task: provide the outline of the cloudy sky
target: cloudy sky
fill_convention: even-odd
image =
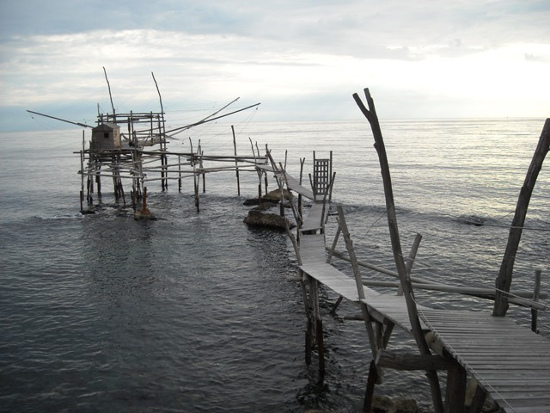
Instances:
[[[383,119],[482,117],[550,117],[550,0],[316,0],[213,1],[205,0],[116,0],[0,0],[0,131],[41,127],[24,110],[29,109],[81,122],[93,122],[99,105],[101,111],[109,111],[111,105],[102,67],[107,69],[116,111],[159,111],[158,97],[151,74],[157,79],[168,117],[179,116],[179,122],[196,117],[198,112],[213,110],[238,97],[234,109],[261,101],[254,121],[341,120],[362,118],[350,95],[368,86],[376,102],[379,115]]]

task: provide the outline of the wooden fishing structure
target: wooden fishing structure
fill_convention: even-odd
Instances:
[[[380,163],[386,200],[387,217],[396,271],[390,271],[361,261],[357,258],[342,206],[337,207],[338,226],[334,240],[327,240],[325,228],[335,176],[331,163],[318,168],[314,160],[313,191],[302,186],[303,160],[299,180],[288,174],[282,164],[276,164],[270,154],[271,169],[275,174],[281,191],[285,189],[298,194],[297,206],[290,204],[298,226],[295,236],[288,227],[287,232],[296,252],[307,322],[305,337],[305,356],[307,365],[311,363],[313,352],[317,352],[320,381],[325,372],[323,324],[319,303],[319,291],[322,286],[335,292],[338,297],[330,313],[334,313],[343,298],[360,307],[372,356],[362,410],[370,412],[376,384],[383,382],[383,369],[424,371],[430,385],[433,406],[436,413],[480,412],[487,396],[491,397],[503,411],[518,413],[550,412],[550,340],[537,334],[536,312],[547,310],[547,306],[540,302],[540,271],[536,274],[538,281],[533,292],[511,293],[510,253],[514,255],[518,240],[517,226],[511,226],[510,239],[496,289],[462,288],[432,282],[412,277],[413,263],[422,238],[418,233],[408,255],[402,250],[394,204],[390,173],[381,130],[370,93],[365,89],[368,109],[356,93],[354,99],[371,126]],[[439,290],[476,296],[495,300],[495,315],[470,310],[456,311],[433,309],[416,301],[415,289]],[[536,176],[550,145],[550,118],[545,125],[518,203],[519,217],[514,222],[523,221]],[[503,316],[497,309],[512,303],[532,309],[532,331]],[[402,329],[413,337],[418,349],[417,353],[392,350],[390,344],[395,327]],[[361,272],[362,266],[396,278],[397,282],[382,282],[363,279]],[[471,403],[465,411],[465,396],[468,376],[477,380],[477,387]],[[332,265],[332,258],[342,258],[351,264],[351,276]],[[395,287],[395,294],[379,293],[371,287]],[[303,197],[310,199],[311,205],[306,212],[301,211]],[[344,243],[346,253],[336,250],[341,238]],[[446,372],[445,388],[441,382],[440,371]]]
[[[168,150],[168,145],[175,135],[194,127],[246,110],[259,107],[259,103],[226,113],[219,114],[238,99],[234,100],[212,114],[194,123],[167,130],[162,98],[153,72],[152,76],[160,99],[160,112],[135,112],[119,113],[115,111],[109,81],[104,68],[112,109],[112,113],[98,113],[96,126],[75,122],[28,110],[29,113],[39,115],[91,129],[91,139],[87,142],[84,130],[82,134],[82,149],[78,153],[80,157],[80,168],[78,172],[81,176],[80,209],[82,213],[93,213],[95,209],[94,194],[96,194],[100,203],[102,198],[102,178],[111,179],[116,204],[125,206],[131,203],[135,218],[155,218],[147,206],[147,184],[154,181],[160,181],[162,191],[166,191],[170,181],[177,181],[178,191],[182,191],[182,179],[192,178],[196,211],[200,210],[200,191],[205,192],[205,178],[208,173],[235,171],[237,180],[237,191],[240,196],[240,183],[239,174],[243,172],[259,172],[259,190],[261,195],[262,179],[264,172],[256,167],[267,164],[267,157],[263,155],[252,146],[252,154],[246,156],[238,155],[235,131],[231,125],[233,140],[233,153],[228,155],[209,155],[204,153],[200,141],[194,146],[190,137],[190,152]],[[131,183],[130,191],[125,189],[124,182]]]

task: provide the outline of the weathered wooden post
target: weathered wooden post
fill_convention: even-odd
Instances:
[[[242,195],[241,194],[240,187],[240,180],[238,163],[237,156],[237,149],[235,132],[234,127],[232,124],[231,127],[233,138],[234,153],[235,159],[235,164],[236,176],[237,184],[238,196]]]
[[[546,155],[548,153],[550,145],[550,117],[545,123],[523,185],[518,198],[515,214],[510,227],[508,242],[498,276],[495,283],[496,291],[495,302],[493,312],[493,316],[505,316],[509,306],[507,296],[510,290],[514,264],[530,200],[536,181]]]
[[[535,283],[533,297],[533,301],[538,302],[540,297],[541,281],[541,274],[542,274],[541,270],[537,270],[535,273]],[[538,334],[537,322],[538,316],[538,310],[532,307],[531,312],[532,318],[531,327],[532,331]]]
[[[367,109],[357,94],[353,94],[354,99],[359,108],[370,124],[375,142],[374,146],[378,154],[380,163],[386,202],[387,216],[391,242],[394,258],[400,279],[404,294],[414,337],[417,344],[422,355],[430,355],[431,353],[424,337],[418,316],[416,304],[413,298],[412,287],[410,280],[407,276],[407,267],[404,261],[401,247],[394,202],[390,171],[381,130],[377,116],[373,100],[370,95],[369,88],[364,90],[369,109]],[[432,399],[436,413],[443,413],[443,407],[440,386],[436,370],[427,370],[426,374],[429,380],[431,389]]]
[[[82,137],[82,149],[80,152],[80,157],[81,167],[80,171],[81,175],[81,182],[80,201],[80,210],[82,214],[84,211],[83,207],[84,191],[84,162],[85,140],[85,133],[83,130]]]
[[[181,192],[182,184],[182,180],[181,163],[181,155],[178,155],[178,192]]]
[[[261,169],[257,168],[258,180],[259,178],[258,187],[258,202],[261,206],[262,202],[262,176],[263,172]],[[250,145],[251,143],[252,154],[255,160],[255,163],[257,163],[257,157],[256,153],[254,149],[254,145],[250,137],[249,136]],[[259,158],[259,154],[258,152],[258,156]]]

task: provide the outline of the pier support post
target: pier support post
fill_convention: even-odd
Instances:
[[[305,333],[305,357],[306,365],[310,366],[312,357],[313,341],[312,336],[313,338],[313,329],[311,317],[307,316],[307,325]]]
[[[416,304],[414,300],[411,281],[408,272],[403,256],[400,239],[394,201],[390,170],[381,129],[372,97],[368,88],[364,90],[367,103],[369,108],[367,109],[359,97],[357,93],[353,94],[353,98],[361,111],[370,124],[375,143],[374,145],[378,154],[385,195],[388,225],[394,258],[403,290],[413,334],[421,355],[431,355],[430,350],[424,337],[418,316]],[[443,413],[443,407],[440,384],[436,370],[427,370],[426,375],[430,384],[432,399],[436,413]]]
[[[541,274],[542,274],[541,270],[536,270],[535,275],[535,284],[533,296],[533,301],[538,302],[540,298],[541,280]],[[531,330],[538,334],[537,319],[538,321],[538,310],[534,308],[531,308],[531,314],[532,318],[531,325]]]
[[[487,397],[487,392],[483,387],[478,384],[468,411],[468,413],[477,413],[481,412]]]
[[[196,172],[194,175],[194,195],[196,211],[199,212],[200,212],[200,206],[199,195],[200,177]]]
[[[316,338],[318,354],[319,364],[319,368],[320,380],[323,380],[326,371],[325,362],[324,340],[323,335],[322,319],[320,317],[316,319]]]
[[[363,413],[372,413],[372,405],[374,397],[374,391],[375,385],[378,379],[377,376],[377,369],[376,365],[375,360],[371,360],[369,370],[366,389],[363,407]]]
[[[458,363],[453,363],[454,365],[448,369],[447,376],[447,381],[445,403],[445,413],[463,413],[464,409],[466,392],[467,376],[466,370]]]
[[[315,342],[317,350],[318,356],[318,367],[320,376],[320,380],[323,380],[325,372],[324,343],[322,320],[320,312],[319,301],[319,285],[318,280],[312,279],[310,285],[310,297],[312,301],[313,309],[313,314],[315,321]]]
[[[517,250],[519,245],[526,216],[531,196],[539,173],[542,167],[543,162],[550,148],[550,117],[545,123],[536,149],[534,154],[518,198],[515,214],[510,227],[509,236],[505,252],[498,276],[495,283],[496,293],[493,316],[505,316],[509,306],[507,296],[511,288],[513,269]]]
[[[234,127],[235,126],[231,125],[232,134],[233,138],[234,153],[235,159],[235,166],[237,185],[237,190],[239,198],[241,196],[240,185],[240,180],[238,163],[237,156],[237,150],[236,137]]]

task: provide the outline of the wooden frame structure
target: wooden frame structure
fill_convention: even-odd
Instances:
[[[159,96],[160,112],[139,112],[117,113],[114,106],[109,82],[105,68],[103,68],[108,88],[112,113],[98,113],[95,127],[87,124],[72,121],[28,110],[29,113],[92,129],[92,138],[87,146],[84,130],[82,137],[82,149],[78,152],[80,156],[80,168],[78,172],[81,176],[80,205],[81,214],[94,212],[94,192],[101,201],[102,191],[101,177],[112,178],[114,195],[116,204],[127,204],[123,180],[130,180],[132,184],[130,195],[131,202],[136,218],[153,218],[146,205],[147,182],[160,181],[162,191],[167,190],[169,180],[178,180],[178,191],[182,189],[182,177],[192,177],[196,208],[199,212],[199,199],[200,185],[202,179],[202,191],[205,192],[205,177],[208,173],[235,170],[237,179],[237,191],[240,196],[240,187],[239,172],[261,171],[256,167],[267,164],[267,157],[255,153],[253,145],[251,156],[238,156],[235,133],[232,125],[234,153],[232,155],[214,156],[205,155],[199,142],[195,151],[191,142],[191,152],[168,151],[169,139],[182,131],[250,109],[258,107],[260,103],[255,104],[223,114],[219,113],[239,99],[234,100],[210,115],[194,123],[166,131],[166,122],[161,93],[153,73],[151,73]],[[206,163],[211,163],[207,168]]]
[[[388,271],[358,260],[342,209],[338,206],[338,226],[333,244],[327,244],[325,237],[326,212],[330,198],[325,194],[322,200],[301,186],[301,181],[293,178],[270,157],[281,191],[285,188],[297,192],[299,198],[307,194],[312,197],[313,202],[305,218],[299,208],[292,208],[298,227],[296,236],[286,229],[296,252],[306,315],[305,350],[306,363],[311,364],[313,351],[317,350],[320,381],[325,373],[323,326],[319,302],[319,289],[322,285],[335,291],[339,296],[331,312],[335,312],[341,300],[347,299],[361,308],[372,356],[364,399],[364,411],[370,413],[375,384],[383,380],[383,368],[402,370],[424,370],[430,385],[434,410],[439,413],[463,413],[465,408],[466,380],[469,375],[477,380],[478,386],[469,409],[469,413],[480,412],[486,397],[490,395],[505,412],[550,412],[550,341],[536,334],[536,311],[547,309],[545,305],[524,295],[504,293],[508,302],[531,308],[533,319],[532,331],[521,327],[512,320],[472,311],[455,311],[435,310],[417,303],[413,288],[437,289],[494,299],[500,291],[457,288],[421,280],[414,281],[411,275],[412,265],[422,237],[418,233],[407,259],[402,250],[395,211],[390,173],[382,135],[372,98],[366,88],[368,110],[356,93],[354,99],[371,125],[381,166],[392,249],[397,272]],[[382,284],[362,279],[360,269],[361,265],[398,278],[399,283],[383,283],[384,286],[398,286],[396,295],[380,294],[368,286]],[[411,334],[418,346],[418,353],[405,353],[389,350],[390,339],[396,326]],[[332,257],[344,258],[350,262],[353,276],[349,276],[330,264]],[[550,139],[550,118],[544,126],[539,147],[547,150]],[[438,374],[439,370],[446,370],[447,374],[444,398]],[[340,236],[344,240],[347,256],[335,250]],[[538,148],[533,161],[540,167],[541,157]],[[539,297],[539,292],[536,286],[534,297]],[[329,185],[331,193],[334,174]],[[316,179],[309,178],[312,186]]]

